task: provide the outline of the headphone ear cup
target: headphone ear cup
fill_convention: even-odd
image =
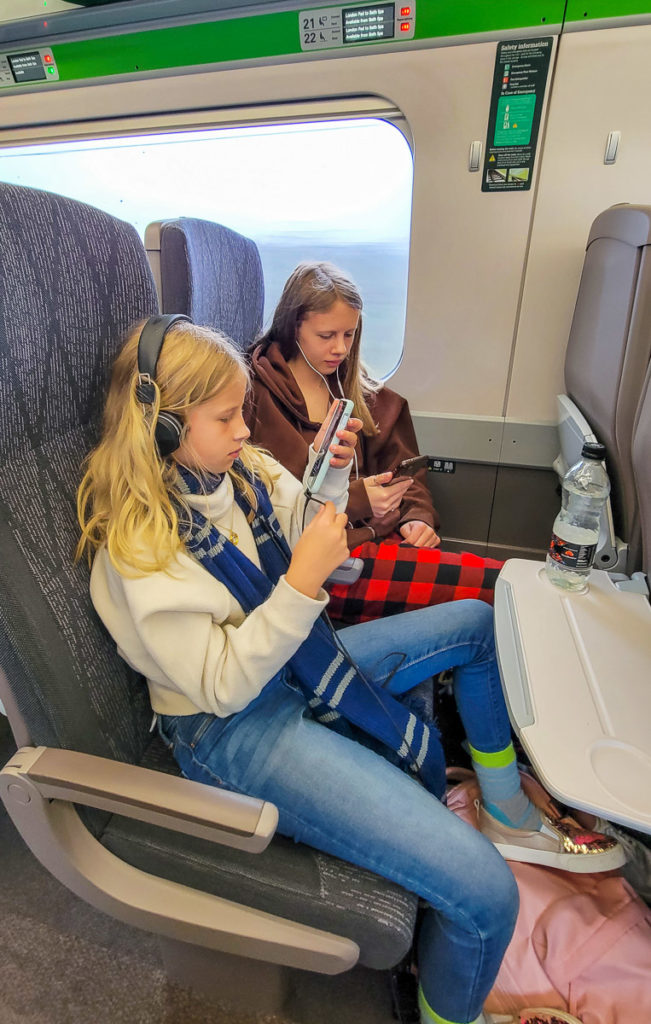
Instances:
[[[181,443],[184,426],[180,418],[174,414],[169,412],[161,412],[158,417],[155,430],[155,438],[160,456],[164,457],[177,450]]]

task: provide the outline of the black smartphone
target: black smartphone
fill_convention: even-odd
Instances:
[[[387,486],[405,478],[412,477],[420,470],[427,467],[428,461],[428,456],[424,455],[420,455],[402,461],[392,470],[393,474],[392,480],[382,486]]]

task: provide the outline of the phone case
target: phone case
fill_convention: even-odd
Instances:
[[[361,558],[351,556],[338,566],[327,579],[326,583],[349,585],[357,581],[361,574],[364,564]]]
[[[392,471],[394,475],[390,481],[382,485],[385,487],[404,479],[411,478],[421,469],[426,468],[428,463],[428,457],[420,455],[401,461]]]
[[[312,467],[310,475],[306,483],[306,491],[311,494],[317,493],[330,467],[330,447],[338,430],[345,428],[353,409],[353,401],[341,399],[340,407],[334,414],[316,459]]]

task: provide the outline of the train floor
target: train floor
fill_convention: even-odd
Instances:
[[[387,974],[360,968],[334,978],[300,972],[281,1013],[239,1012],[167,981],[156,936],[109,918],[79,899],[45,871],[24,844],[0,802],[0,962],[0,1024],[394,1024]],[[6,719],[0,714],[0,763],[5,764],[16,748]]]

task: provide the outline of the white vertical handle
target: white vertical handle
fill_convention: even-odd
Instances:
[[[609,134],[604,155],[604,164],[614,164],[616,160],[621,136],[621,131],[611,131]]]
[[[480,168],[482,149],[482,142],[478,140],[471,142],[469,153],[468,168],[469,172],[477,172]]]

